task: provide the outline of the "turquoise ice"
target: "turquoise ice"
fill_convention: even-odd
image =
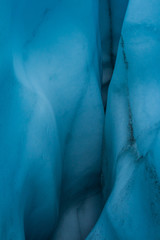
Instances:
[[[129,2],[124,22],[119,44],[119,48],[114,71],[109,89],[108,100],[105,123],[105,143],[102,169],[103,173],[104,183],[103,191],[106,202],[100,218],[97,223],[88,240],[94,239],[99,240],[114,240],[118,239],[127,240],[139,240],[144,239],[151,240],[156,240],[160,239],[160,163],[159,158],[160,154],[159,147],[159,123],[160,113],[159,104],[160,100],[159,79],[159,74],[160,50],[159,43],[160,5],[159,1],[141,1],[135,0]]]
[[[58,0],[0,0],[0,240],[151,240],[160,240],[160,138],[159,134],[160,118],[160,88],[159,84],[160,60],[159,30],[160,20],[160,2],[156,0]]]

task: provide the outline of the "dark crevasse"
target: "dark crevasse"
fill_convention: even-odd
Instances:
[[[128,0],[124,0],[120,1],[116,0],[100,0],[100,13],[99,11],[100,19],[100,27],[101,39],[102,55],[101,53],[102,59],[102,66],[103,70],[102,75],[102,97],[104,105],[105,110],[106,108],[107,96],[109,83],[110,83],[114,69],[117,53],[120,38],[122,26],[125,14],[128,4]]]

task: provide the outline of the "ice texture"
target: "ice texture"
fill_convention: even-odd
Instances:
[[[159,132],[160,120],[160,88],[159,80],[160,46],[159,42],[160,14],[160,4],[159,0],[42,0],[0,0],[0,240],[151,240],[160,240],[160,136]]]
[[[128,6],[120,39],[116,64],[109,89],[105,122],[105,129],[104,152],[102,168],[103,176],[103,193],[106,200],[105,206],[99,219],[94,229],[87,240],[140,240],[144,239],[149,240],[156,240],[160,239],[160,163],[159,158],[160,154],[160,150],[159,146],[160,142],[159,128],[160,114],[159,102],[160,102],[159,67],[160,57],[159,32],[160,28],[160,2],[156,0],[152,1],[146,0],[130,0]]]

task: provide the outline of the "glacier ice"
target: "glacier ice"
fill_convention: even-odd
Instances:
[[[143,240],[160,240],[160,203],[159,120],[160,116],[159,103],[160,99],[159,74],[160,50],[159,44],[160,2],[156,0],[80,0],[39,0],[0,0],[0,92],[0,233],[0,240]]]
[[[160,19],[159,15],[160,9],[160,1],[143,1],[135,0],[129,2],[128,8],[126,14],[121,35],[116,63],[109,90],[107,102],[107,109],[105,123],[105,144],[102,168],[103,174],[103,191],[106,201],[105,206],[99,219],[94,229],[91,234],[87,239],[105,240],[114,240],[118,239],[127,240],[137,240],[144,239],[151,240],[156,240],[160,239],[160,185],[159,142],[159,101],[160,97],[159,84],[159,27]]]

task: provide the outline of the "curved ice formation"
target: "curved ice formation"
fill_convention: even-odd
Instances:
[[[159,44],[160,2],[156,0],[85,0],[0,0],[0,121],[0,240],[143,240],[160,240],[160,194],[159,129],[160,115],[159,104],[160,100],[159,73]]]

